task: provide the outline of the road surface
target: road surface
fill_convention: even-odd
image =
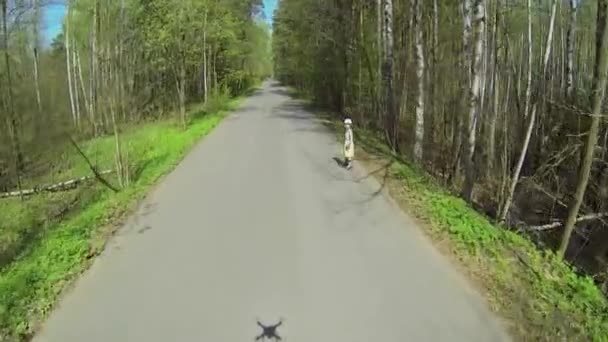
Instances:
[[[508,341],[506,335],[478,296],[473,293],[450,266],[421,235],[415,224],[378,190],[381,186],[358,164],[350,172],[339,167],[333,158],[339,156],[340,143],[276,83],[268,82],[200,143],[170,175],[158,186],[90,269],[65,296],[35,338],[36,342],[166,342],[172,341],[231,342],[253,341],[262,331],[255,319],[269,326],[283,319],[276,332],[287,342],[380,342],[431,341],[470,342]]]

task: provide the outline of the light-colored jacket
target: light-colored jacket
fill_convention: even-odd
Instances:
[[[345,134],[344,149],[344,154],[345,158],[352,159],[354,158],[354,139],[352,129],[351,127],[347,127]]]

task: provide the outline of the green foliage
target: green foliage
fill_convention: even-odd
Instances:
[[[225,86],[221,88],[214,90],[214,92],[208,101],[204,105],[202,110],[206,113],[212,113],[224,110],[226,109],[226,105],[230,96],[229,90]]]
[[[18,199],[0,199],[0,341],[32,332],[30,323],[45,314],[64,284],[85,267],[85,255],[90,252],[90,240],[98,234],[100,228],[145,192],[146,188],[172,167],[195,141],[218,123],[231,97],[242,94],[258,81],[271,73],[270,30],[259,19],[262,0],[154,0],[73,0],[65,3],[68,9],[61,34],[48,47],[40,45],[41,13],[48,1],[8,1],[8,35],[0,35],[0,53],[9,60],[0,64],[0,192],[55,183],[90,174],[89,166],[71,149],[68,136],[75,138],[95,165],[102,170],[115,170],[121,177],[109,176],[111,183],[122,186],[127,173],[132,183],[115,196],[93,182],[68,192],[36,195],[22,201]],[[175,109],[199,102],[189,114]],[[179,125],[167,116],[181,114]],[[7,71],[10,66],[12,83],[8,83]]]
[[[23,249],[16,261],[4,267],[0,273],[0,340],[25,340],[32,332],[32,324],[44,317],[53,306],[62,289],[87,266],[88,255],[93,252],[92,241],[104,233],[102,227],[112,223],[145,194],[147,190],[174,167],[198,140],[209,132],[223,119],[225,111],[215,112],[198,116],[185,131],[178,129],[172,121],[166,121],[135,127],[123,135],[128,142],[128,154],[137,158],[134,162],[136,177],[132,185],[116,195],[99,185],[91,185],[78,194],[79,210],[73,209],[67,219],[47,221],[48,226],[41,231],[40,236]],[[34,221],[48,219],[46,208],[50,206],[51,199],[60,195],[43,195],[27,201],[27,205],[21,206],[14,202],[0,202],[2,223],[8,225],[8,230],[3,226],[0,235],[0,247],[31,229]],[[100,165],[112,165],[113,151],[113,137],[105,137],[90,141],[85,146],[85,151],[95,156]],[[229,102],[225,96],[215,100],[214,107],[228,109],[236,105],[235,101]],[[84,163],[74,163],[67,173],[81,175],[88,172]],[[200,110],[201,106],[196,106],[193,116]],[[71,152],[68,158],[77,158]]]
[[[260,21],[243,15],[242,4],[212,1],[181,1],[177,3],[169,0],[143,3],[137,10],[136,19],[139,34],[148,60],[160,71],[169,70],[176,64],[185,63],[187,70],[195,70],[200,67],[201,57],[205,52],[210,58],[219,53],[223,84],[228,85],[233,94],[243,91],[260,78],[268,75],[270,57],[268,47],[270,36],[268,27]]]
[[[350,2],[327,2],[320,4],[316,1],[306,0],[283,0],[274,16],[273,46],[274,74],[279,80],[309,93],[317,103],[334,110],[342,110],[342,87],[346,86],[346,80],[349,72],[358,73],[354,70],[346,70],[345,61],[350,39],[357,34],[354,30],[355,24],[347,21],[347,17],[342,13],[348,13],[350,6]],[[377,63],[373,53],[369,51],[370,63]],[[351,46],[350,51],[354,53],[356,46]],[[315,13],[315,15],[302,15],[302,13]],[[365,87],[372,87],[373,83],[367,83]],[[351,60],[350,65],[354,66]]]
[[[387,152],[377,136],[359,130],[399,132],[399,154],[390,157],[401,160],[411,154],[417,136],[416,123],[422,123],[417,113],[423,113],[423,158],[418,167],[445,181],[450,189],[460,185],[463,172],[463,145],[474,144],[476,169],[475,202],[483,205],[484,211],[493,212],[502,202],[520,152],[529,113],[525,113],[528,70],[531,78],[531,98],[537,108],[538,120],[522,170],[527,182],[519,183],[509,221],[534,224],[564,219],[573,192],[580,159],[577,149],[587,129],[583,113],[587,113],[595,53],[596,8],[598,1],[578,1],[577,22],[572,22],[568,2],[532,1],[532,65],[528,65],[528,21],[526,1],[485,1],[485,27],[481,100],[473,105],[480,108],[474,140],[467,129],[472,53],[463,49],[474,45],[465,41],[462,1],[422,1],[421,26],[423,33],[424,70],[416,63],[413,1],[393,0],[394,95],[399,116],[399,127],[386,128],[390,117],[384,110],[387,87],[381,83],[382,63],[386,48],[382,16],[375,1],[348,0],[342,1],[282,0],[276,13],[273,35],[274,73],[279,80],[295,88],[321,108],[354,118],[360,139],[370,135],[374,150]],[[489,280],[489,289],[505,314],[522,327],[533,326],[527,340],[591,340],[606,341],[607,307],[602,295],[591,279],[578,276],[576,272],[592,274],[607,267],[601,260],[606,252],[602,245],[604,222],[585,222],[577,249],[584,250],[577,259],[585,269],[575,271],[546,252],[540,251],[517,233],[490,224],[488,219],[426,178],[411,166],[402,163],[392,168],[412,203],[436,228],[434,233],[454,241],[460,257],[481,268]],[[585,213],[604,212],[605,204],[604,154],[598,155],[585,201]],[[574,28],[573,97],[566,96],[567,61],[566,46],[571,22]],[[542,76],[552,3],[558,6],[546,78]],[[420,88],[424,93],[423,107],[418,102]],[[551,241],[550,232],[543,232],[543,241]],[[419,72],[425,81],[419,89]]]
[[[61,33],[49,47],[39,46],[32,32],[41,31],[39,13],[30,6],[30,1],[8,1],[9,12],[21,14],[9,22],[8,53],[12,71],[12,92],[22,153],[26,162],[22,170],[16,170],[9,123],[8,87],[6,77],[0,77],[0,190],[15,190],[18,186],[18,175],[25,182],[49,172],[58,156],[53,148],[67,144],[66,133],[81,138],[88,138],[113,132],[112,115],[120,128],[144,120],[155,120],[164,113],[178,113],[175,109],[183,104],[178,93],[183,85],[185,103],[197,103],[226,87],[231,95],[238,95],[271,73],[270,34],[268,26],[259,20],[261,1],[167,0],[150,1],[128,0],[74,0],[68,2],[68,10]],[[33,77],[33,47],[38,47],[39,63],[39,80]],[[41,113],[37,104],[36,83],[40,89]],[[5,75],[6,65],[0,62],[0,74]],[[48,2],[36,0],[42,7]]]

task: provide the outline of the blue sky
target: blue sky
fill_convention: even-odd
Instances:
[[[44,13],[42,27],[44,34],[45,39],[45,43],[50,43],[51,40],[61,32],[62,24],[62,20],[64,16],[65,12],[65,7],[63,4],[59,4],[50,4],[44,8]]]
[[[61,31],[62,24],[62,20],[65,14],[65,5],[58,3],[46,6],[43,21],[43,30],[45,38],[45,43],[50,43],[54,37],[58,35]],[[268,22],[272,22],[273,13],[277,5],[278,0],[264,0],[264,13]]]
[[[272,22],[272,19],[274,11],[276,8],[278,0],[264,0],[264,12],[268,22]]]

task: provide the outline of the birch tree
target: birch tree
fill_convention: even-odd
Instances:
[[[566,64],[566,95],[569,99],[572,95],[574,90],[574,54],[576,34],[577,10],[578,5],[576,0],[569,0],[570,10],[570,14],[568,24],[567,38],[566,49],[567,49],[566,54],[567,61]]]
[[[394,82],[394,58],[393,13],[393,7],[392,0],[383,0],[384,4],[383,13],[383,40],[384,46],[382,74],[383,76],[383,83],[385,118],[385,133],[389,144],[393,150],[398,150],[398,135],[397,137],[398,116],[395,105],[393,84]]]
[[[597,57],[594,76],[594,87],[592,95],[591,124],[587,137],[581,166],[579,170],[576,191],[573,199],[569,206],[568,215],[564,228],[564,231],[558,252],[558,256],[563,257],[567,250],[572,233],[578,217],[579,212],[588,184],[600,127],[602,107],[605,95],[608,70],[608,27],[607,23],[608,13],[608,0],[598,0],[597,15],[597,34],[596,49]]]
[[[17,177],[18,190],[21,191],[21,175],[23,164],[23,156],[21,148],[20,129],[20,123],[15,108],[14,100],[12,76],[11,59],[9,50],[8,19],[8,9],[7,0],[0,0],[0,6],[2,17],[2,23],[3,51],[6,82],[6,97],[8,101],[8,109],[7,124],[12,145],[12,150],[14,162],[14,171]]]
[[[499,221],[504,222],[510,208],[515,189],[519,180],[522,167],[527,155],[531,137],[536,122],[538,101],[535,101],[533,105],[520,154],[511,182],[505,203],[502,208],[502,213],[500,214]],[[556,16],[557,1],[553,1],[551,14],[548,34],[545,47],[542,68],[543,69],[541,82],[544,82],[547,76],[549,60],[551,54],[553,41],[553,35]],[[531,88],[532,45],[531,12],[531,1],[527,0],[528,16],[528,62],[530,66],[528,70],[528,87],[526,95],[527,104],[530,98]]]
[[[472,65],[472,81],[470,90],[469,111],[467,121],[467,145],[465,157],[465,180],[462,191],[462,195],[467,201],[471,201],[475,182],[475,161],[474,161],[477,139],[477,123],[479,116],[480,95],[482,85],[481,81],[485,76],[482,67],[482,60],[484,56],[485,36],[485,0],[475,0],[474,6],[475,46],[474,52],[472,56],[473,60]]]
[[[21,180],[49,173],[60,152],[71,145],[66,136],[73,136],[83,140],[108,134],[118,135],[117,160],[124,164],[124,179],[128,180],[128,157],[126,145],[119,133],[127,126],[134,130],[135,123],[163,118],[166,114],[180,112],[174,110],[181,101],[185,110],[191,102],[218,96],[224,97],[239,94],[262,77],[270,73],[268,44],[269,30],[259,20],[261,0],[219,2],[215,1],[179,2],[164,0],[146,3],[135,0],[71,0],[65,3],[66,11],[61,32],[48,46],[39,42],[43,34],[40,28],[42,14],[50,2],[38,0],[3,1],[0,38],[0,164],[0,190],[13,191]],[[184,69],[175,68],[177,59],[169,61],[166,57],[175,57],[180,35],[164,30],[169,27],[174,28],[181,24],[187,40],[183,42]],[[161,6],[187,6],[184,23],[179,23],[177,15],[155,16]],[[202,69],[201,93],[194,92],[198,78],[189,76],[197,73],[195,66]],[[151,33],[167,39],[162,44],[149,38]],[[183,92],[177,93],[175,79],[183,80]]]
[[[414,0],[414,10],[415,52],[417,68],[416,72],[418,84],[418,97],[416,103],[416,120],[414,152],[415,157],[419,163],[422,163],[423,157],[424,132],[425,86],[425,60],[423,43],[422,22],[422,9],[421,0]]]
[[[342,108],[340,98],[349,98],[349,109],[356,108],[358,123],[372,134],[381,134],[398,155],[414,158],[422,170],[465,198],[499,221],[531,228],[542,242],[554,249],[559,247],[552,238],[566,216],[563,203],[571,202],[580,160],[580,137],[585,137],[591,125],[588,94],[595,88],[593,78],[596,55],[596,2],[568,1],[562,12],[561,1],[481,1],[475,0],[418,2],[414,0],[321,2],[314,0],[282,0],[275,16],[273,31],[273,46],[276,76],[283,83],[296,87],[319,106],[341,117],[352,113]],[[580,206],[586,229],[572,239],[582,264],[602,268],[599,254],[592,259],[588,254],[602,253],[601,249],[588,247],[591,240],[605,241],[603,207],[599,206],[607,192],[601,170],[608,156],[608,135],[600,124],[597,161],[598,169],[592,168],[589,178],[592,191],[586,191]],[[533,228],[536,223],[546,221],[552,228],[538,232]],[[388,75],[393,76],[391,92],[387,92]],[[343,23],[356,23],[357,30]],[[348,68],[343,62],[346,55],[349,59]],[[392,64],[392,72],[387,72],[387,64]],[[317,13],[313,16],[303,16],[302,13]],[[389,101],[395,105],[394,116]]]

